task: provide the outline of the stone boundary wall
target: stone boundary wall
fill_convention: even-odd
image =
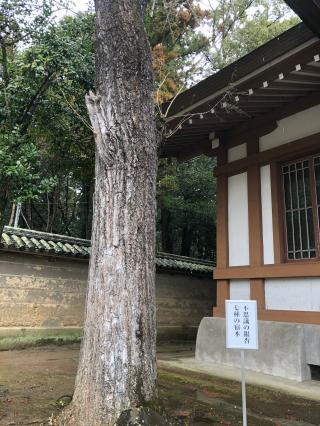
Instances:
[[[84,309],[88,267],[88,261],[71,259],[55,258],[50,256],[9,252],[0,252],[0,349],[22,345],[33,340],[40,342],[46,342],[53,339],[60,341],[79,339],[83,322]],[[207,276],[202,277],[162,271],[156,273],[157,326],[159,339],[195,339],[199,323],[203,317],[212,315],[212,308],[215,303],[215,285],[212,279]]]

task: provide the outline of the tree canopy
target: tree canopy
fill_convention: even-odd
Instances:
[[[84,99],[89,90],[94,89],[94,14],[90,12],[67,16],[58,20],[55,14],[58,4],[49,0],[4,0],[0,7],[1,80],[0,86],[0,180],[5,183],[0,187],[0,228],[11,221],[15,203],[22,202],[23,216],[18,225],[46,231],[90,238],[92,215],[92,200],[94,177],[94,143]],[[210,8],[210,3],[187,0],[156,0],[147,2],[145,23],[152,52],[155,81],[154,95],[156,111],[161,103],[205,76],[217,71],[296,23],[298,19],[291,15],[281,0],[221,0]],[[213,258],[215,237],[215,179],[213,175],[214,159],[201,157],[180,164],[174,159],[161,159],[157,187],[158,215],[157,224],[158,250],[199,257]],[[61,2],[57,8],[66,7]]]

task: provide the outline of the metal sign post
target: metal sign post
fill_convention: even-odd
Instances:
[[[241,372],[242,394],[243,422],[243,426],[247,426],[246,388],[245,381],[245,350],[252,349],[258,349],[258,337],[257,314],[257,305],[256,301],[248,300],[226,300],[226,347],[229,349],[240,349],[241,357]]]
[[[244,350],[241,350],[241,373],[242,393],[242,397],[243,417],[243,426],[247,426],[247,414],[246,397],[246,393],[245,374],[245,370],[244,372],[245,364],[245,354]]]

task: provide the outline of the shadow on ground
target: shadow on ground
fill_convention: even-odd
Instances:
[[[0,425],[48,425],[50,416],[60,410],[63,405],[69,401],[69,395],[72,395],[80,345],[59,346],[51,346],[15,351],[5,351],[0,353]],[[197,426],[214,425],[242,425],[241,402],[241,390],[238,382],[209,376],[166,366],[165,361],[181,357],[192,356],[192,347],[188,345],[159,346],[158,357],[162,360],[159,372],[159,393],[162,410],[172,425],[193,425]],[[253,386],[248,386],[248,424],[259,426],[276,425],[297,426],[320,425],[320,403]]]

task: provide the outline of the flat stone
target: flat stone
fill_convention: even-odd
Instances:
[[[135,408],[124,411],[120,416],[115,426],[168,426],[168,422],[164,418],[154,411],[149,408],[142,407],[140,408]]]

